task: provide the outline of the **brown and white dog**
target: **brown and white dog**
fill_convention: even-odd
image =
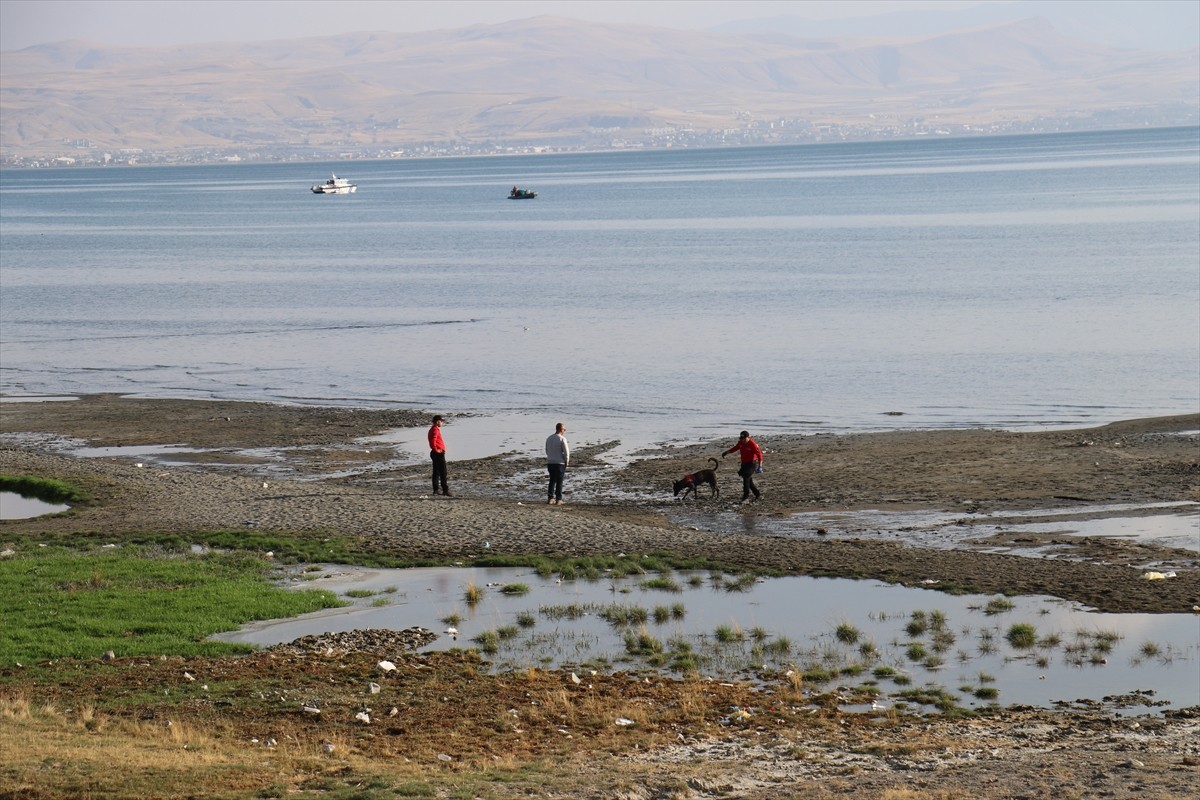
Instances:
[[[679,497],[683,493],[682,499],[686,499],[689,494],[693,494],[698,498],[697,488],[701,485],[706,484],[710,487],[712,499],[719,498],[720,491],[717,483],[716,472],[719,467],[719,461],[711,456],[708,460],[713,463],[713,468],[700,470],[696,472],[685,476],[681,480],[674,482],[674,495]]]

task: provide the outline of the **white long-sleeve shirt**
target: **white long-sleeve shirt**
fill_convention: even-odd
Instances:
[[[556,432],[547,438],[546,445],[547,464],[560,464],[566,467],[569,463],[569,447],[565,437],[561,434]]]

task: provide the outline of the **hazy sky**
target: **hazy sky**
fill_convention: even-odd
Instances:
[[[193,43],[297,38],[360,31],[404,32],[461,27],[477,23],[493,23],[548,14],[583,20],[641,24],[686,29],[703,29],[736,20],[787,15],[816,19],[867,16],[903,10],[950,10],[997,3],[981,0],[0,0],[0,51],[76,38],[120,46],[167,46]],[[1104,0],[1105,9],[1128,8],[1122,29],[1144,26],[1143,41],[1127,43],[1144,47],[1154,36],[1174,38],[1162,46],[1188,47],[1193,34],[1200,40],[1200,30],[1188,31],[1198,0]],[[1063,8],[1062,2],[1016,2],[1012,5],[1035,9]],[[1070,4],[1076,9],[1097,5],[1096,0]]]

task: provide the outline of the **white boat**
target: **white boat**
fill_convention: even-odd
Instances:
[[[346,194],[355,192],[357,188],[356,184],[351,183],[348,179],[338,178],[335,174],[331,174],[331,178],[323,183],[315,185],[311,187],[312,192],[320,194]]]

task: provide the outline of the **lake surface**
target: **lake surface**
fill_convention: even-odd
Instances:
[[[557,419],[567,420],[575,443],[619,438],[640,444],[754,433],[958,426],[1025,428],[1104,423],[1115,419],[1194,411],[1200,406],[1200,132],[1181,129],[732,149],[306,164],[0,171],[0,391],[7,396],[111,391],[156,396],[415,407],[451,414],[486,412],[505,422],[505,448],[537,447]],[[360,185],[354,195],[318,196],[308,190],[334,172]],[[536,201],[506,200],[514,183],[538,190]]]

